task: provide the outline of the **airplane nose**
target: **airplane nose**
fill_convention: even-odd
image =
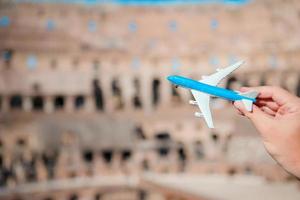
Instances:
[[[171,82],[173,82],[174,78],[173,76],[168,76],[167,79],[168,80]]]

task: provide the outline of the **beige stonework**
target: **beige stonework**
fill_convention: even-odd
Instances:
[[[224,67],[238,60],[245,60],[246,64],[223,81],[220,86],[235,90],[243,86],[275,85],[283,87],[295,94],[300,94],[300,50],[299,2],[295,0],[260,0],[241,6],[208,5],[157,7],[126,7],[109,5],[89,6],[70,4],[17,4],[11,7],[3,7],[0,11],[0,16],[9,16],[11,22],[8,27],[0,27],[0,51],[3,55],[0,60],[0,157],[1,162],[0,199],[15,199],[15,193],[24,199],[150,199],[173,199],[174,195],[146,188],[137,181],[147,172],[162,174],[226,174],[230,176],[248,174],[261,176],[271,181],[284,182],[293,178],[282,170],[268,155],[262,146],[255,130],[249,122],[236,114],[230,103],[222,100],[213,99],[211,103],[216,129],[208,129],[202,119],[193,117],[198,108],[188,105],[191,95],[188,91],[180,88],[175,90],[165,78],[171,74],[179,74],[198,80],[203,75],[215,72],[218,67]],[[88,24],[92,19],[97,25],[95,32],[88,31]],[[49,19],[54,23],[53,30],[47,30],[46,25]],[[176,23],[176,31],[170,30],[170,23]],[[218,24],[216,28],[210,27],[214,19]],[[129,30],[132,23],[136,25],[136,31]]]

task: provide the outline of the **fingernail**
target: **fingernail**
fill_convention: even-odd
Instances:
[[[234,104],[235,107],[240,110],[241,109],[243,109],[243,105],[241,101],[235,101]]]

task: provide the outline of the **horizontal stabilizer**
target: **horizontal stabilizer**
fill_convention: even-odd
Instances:
[[[189,103],[191,105],[198,105],[196,101],[190,100]]]
[[[203,117],[203,114],[199,112],[196,112],[194,113],[195,117],[199,117],[199,118]]]
[[[251,112],[252,110],[253,105],[253,101],[245,99],[242,99],[242,101],[246,109],[246,110]]]

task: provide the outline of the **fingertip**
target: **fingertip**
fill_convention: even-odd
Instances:
[[[243,105],[241,101],[236,101],[232,104],[238,109],[241,110],[243,109]]]

